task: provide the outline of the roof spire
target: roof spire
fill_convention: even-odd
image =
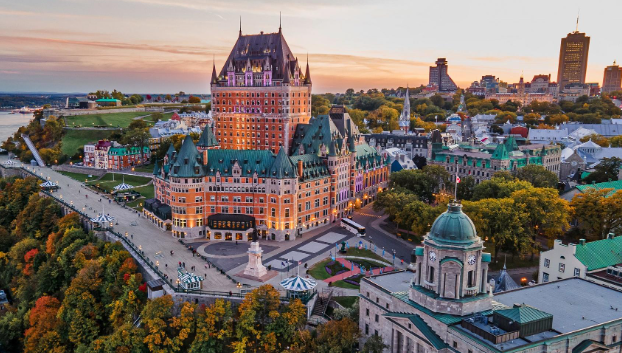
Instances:
[[[282,30],[282,26],[281,26],[282,24],[281,11],[279,13],[279,32],[280,34]]]
[[[312,83],[311,80],[309,64],[308,59],[308,52],[307,54],[307,62],[305,75],[304,84],[310,84]]]
[[[243,36],[242,35],[242,28],[241,21],[241,17],[240,15],[240,19],[239,32],[239,37]]]
[[[575,32],[578,32],[579,18],[580,10],[579,8],[578,12],[576,24],[576,28]]]

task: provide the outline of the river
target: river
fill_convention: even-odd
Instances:
[[[18,129],[19,127],[27,125],[34,116],[31,114],[10,114],[10,112],[2,111],[0,114],[0,144],[5,141],[8,137],[12,136]]]

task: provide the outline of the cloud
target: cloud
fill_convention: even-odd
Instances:
[[[207,56],[229,49],[224,47],[212,47],[210,51],[203,47],[163,45],[156,45],[140,43],[107,42],[103,41],[96,41],[76,40],[53,38],[32,37],[18,36],[0,36],[0,40],[11,41],[18,44],[28,45],[43,44],[74,45],[126,50],[148,51],[168,53]]]
[[[21,73],[18,71],[4,70],[0,70],[0,74],[11,75],[17,75]]]

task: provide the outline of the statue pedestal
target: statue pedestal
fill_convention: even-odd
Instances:
[[[264,277],[267,273],[267,269],[262,263],[261,255],[263,251],[260,247],[257,241],[252,242],[248,251],[249,257],[249,261],[244,271],[244,275],[252,277],[259,278]]]

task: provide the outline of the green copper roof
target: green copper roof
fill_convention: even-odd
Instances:
[[[512,308],[495,311],[495,314],[500,315],[508,319],[521,324],[551,318],[554,316],[550,314],[530,306],[523,304],[519,306],[515,306]]]
[[[252,177],[256,171],[258,177],[263,178],[268,177],[269,170],[274,160],[274,154],[268,150],[227,150],[213,149],[208,151],[208,162],[205,168],[206,175],[215,176],[218,171],[221,176],[231,176],[234,167],[237,162],[241,171],[240,176],[245,177]]]
[[[211,147],[218,146],[218,142],[213,133],[209,125],[206,125],[197,144],[197,146],[202,147]]]
[[[510,159],[509,156],[508,152],[504,144],[499,144],[492,155],[491,159],[506,160]]]
[[[158,175],[160,173],[160,169],[157,158],[155,159],[154,168],[152,174],[154,175]]]
[[[118,99],[110,98],[102,98],[95,101],[98,102],[116,102],[120,101]]]
[[[172,176],[179,177],[197,177],[203,175],[202,166],[202,160],[201,156],[193,142],[191,137],[187,135],[184,140],[181,148],[175,159],[172,171]]]
[[[507,151],[514,151],[518,150],[518,146],[517,144],[514,136],[510,136],[506,138],[504,142],[504,145]]]
[[[134,146],[130,147],[113,147],[108,150],[108,155],[129,155],[140,154],[140,147],[137,147]],[[146,147],[143,147],[143,153],[148,153],[149,151],[149,147],[144,146]]]
[[[282,147],[276,157],[270,168],[270,173],[268,177],[283,179],[284,178],[295,178],[296,176],[292,162],[287,155],[285,148]]]
[[[436,219],[431,228],[429,234],[429,239],[433,240],[438,243],[443,243],[457,245],[470,245],[475,242],[479,241],[474,224],[468,216],[462,212],[462,205],[455,203],[450,203],[448,206],[448,210],[442,214]]]
[[[330,175],[329,171],[323,160],[319,156],[310,154],[306,154],[304,155],[296,155],[289,157],[293,165],[295,170],[297,170],[298,161],[302,161],[303,165],[303,176],[299,179],[304,182],[317,179],[324,178]]]
[[[588,271],[605,268],[614,265],[622,263],[622,236],[618,236],[610,239],[604,239],[576,245],[576,250],[575,257],[586,266]]]
[[[327,115],[321,115],[309,121],[309,124],[299,124],[296,129],[293,139],[292,155],[301,154],[320,154],[324,148],[328,154],[332,140],[336,142],[336,150],[340,150],[343,144],[344,136],[343,137],[331,118]]]
[[[407,318],[411,323],[415,325],[421,334],[423,334],[427,341],[438,350],[440,350],[448,347],[447,345],[430,327],[420,316],[416,314],[400,313],[395,313],[391,312],[383,315],[389,317],[398,317]]]
[[[585,192],[590,189],[600,190],[607,189],[613,189],[613,190],[605,196],[608,197],[612,195],[616,192],[620,190],[622,190],[622,180],[617,180],[619,181],[614,181],[598,183],[594,184],[578,185],[576,187],[579,191],[584,192]]]

